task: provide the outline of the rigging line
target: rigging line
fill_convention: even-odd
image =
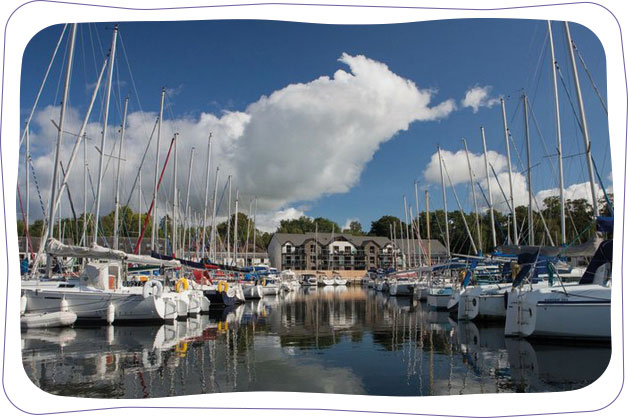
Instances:
[[[129,198],[127,200],[126,206],[129,206],[131,200],[133,196],[133,193],[137,184],[140,172],[141,171],[147,154],[149,149],[156,129],[160,118],[157,117],[150,136],[139,166],[138,171],[134,180],[133,185],[129,194]],[[145,194],[143,192],[143,197],[146,198]],[[147,202],[145,199],[145,204]],[[152,196],[151,199],[152,201]]]
[[[546,32],[545,36],[542,50],[540,54],[539,53],[539,58],[537,62],[537,67],[536,67],[534,79],[537,81],[533,92],[531,102],[533,106],[535,99],[537,96],[538,90],[540,83],[541,79],[540,68],[541,64],[544,60],[547,53],[549,41],[549,36]]]
[[[65,24],[59,38],[52,55],[48,66],[41,84],[32,107],[31,111],[27,120],[26,119],[25,128],[29,126],[31,120],[34,114],[45,85],[51,70],[56,56],[59,48],[61,44],[66,30],[68,25]],[[20,139],[19,146],[20,148],[25,138],[27,129],[25,129]]]
[[[532,119],[538,135],[539,135],[540,141],[546,154],[550,154],[546,144],[545,139],[541,131],[532,106],[529,106],[530,114],[532,115]],[[553,176],[557,179],[558,179],[558,175],[554,166],[553,160],[550,160],[550,166]]]
[[[142,125],[144,130],[145,136],[148,136],[148,131],[147,133],[146,126],[147,118],[142,106],[133,74],[128,57],[122,35],[122,31],[119,30],[118,37],[125,60],[129,74],[130,80],[131,78],[132,89],[135,94],[135,100],[137,100],[138,106],[142,119]]]
[[[573,49],[577,53],[578,57],[593,88],[607,116],[608,116],[608,109],[606,103],[596,85],[592,77],[580,51],[576,46],[575,42],[572,40]]]
[[[66,58],[68,53],[68,43],[70,42],[66,42],[63,55],[63,58],[61,62],[61,67],[59,73],[59,77],[57,81],[56,90],[55,89],[54,99],[53,103],[57,104],[58,97],[60,86],[61,81],[63,77],[63,70],[65,67]]]
[[[28,159],[28,165],[30,166],[32,173],[32,175],[38,196],[42,211],[44,222],[44,226],[47,226],[47,215],[45,207],[46,207],[42,197],[41,192],[35,171],[34,165],[33,165],[31,156],[29,154]],[[43,230],[42,228],[42,232],[43,234]]]
[[[581,133],[583,131],[583,127],[581,123],[580,118],[576,110],[572,99],[568,89],[565,82],[562,72],[558,66],[557,67],[559,76],[561,80],[561,83],[567,96],[568,100],[569,103],[580,130]]]

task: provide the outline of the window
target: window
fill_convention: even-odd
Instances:
[[[286,246],[286,252],[290,253],[291,251],[292,253],[292,246],[288,244]]]
[[[372,246],[370,247],[369,248],[369,253],[374,254],[374,250],[376,249]]]
[[[344,249],[345,253],[350,253],[351,251],[351,247],[349,246],[345,246]]]
[[[333,251],[334,253],[338,253],[339,251],[339,246],[333,246]]]
[[[316,250],[315,244],[311,244],[310,246],[310,250],[311,252],[315,252]]]
[[[375,262],[375,257],[373,256],[372,255],[369,259],[370,264],[374,264]]]

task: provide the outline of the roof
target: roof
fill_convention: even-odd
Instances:
[[[308,241],[316,241],[323,246],[329,245],[332,237],[332,233],[305,233],[301,234],[295,233],[275,233],[271,239],[277,241],[281,247],[288,242],[295,246],[301,246]],[[357,247],[363,247],[369,241],[373,242],[381,248],[393,242],[388,237],[371,236],[365,235],[359,236],[343,233],[337,233],[333,235],[334,240],[343,239]],[[431,239],[431,251],[433,256],[443,255],[447,254],[446,248],[440,241]],[[397,240],[398,247],[401,247],[401,240]],[[427,240],[422,240],[424,245],[427,246]],[[415,245],[419,245],[419,241],[415,239]]]

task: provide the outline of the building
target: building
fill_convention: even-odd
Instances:
[[[365,270],[390,267],[397,268],[403,265],[404,260],[409,264],[410,260],[418,260],[420,248],[427,248],[427,240],[422,240],[422,244],[417,240],[402,243],[398,240],[396,245],[389,239],[384,237],[364,236],[357,236],[349,234],[313,233],[296,234],[284,233],[276,233],[272,237],[268,247],[268,255],[272,266],[282,270],[288,269],[295,270]],[[437,240],[430,240],[431,246],[432,263],[437,262],[446,258],[447,254],[446,248]]]

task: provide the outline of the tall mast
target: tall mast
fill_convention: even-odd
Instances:
[[[551,61],[553,84],[555,115],[557,142],[557,151],[559,178],[560,213],[561,233],[561,244],[566,245],[566,233],[565,210],[564,185],[564,180],[562,154],[562,139],[560,121],[560,109],[558,96],[557,77],[556,71],[558,65],[555,56],[553,37],[551,26],[551,21],[547,21],[550,48],[551,54]]]
[[[29,227],[29,220],[30,200],[29,193],[30,195],[29,174],[29,161],[30,147],[29,128],[27,124],[26,128],[25,149],[25,177],[26,175],[25,184],[25,205],[26,209],[25,218],[25,231],[28,231]],[[28,261],[30,261],[30,251],[28,251],[28,234],[25,234],[25,256]]]
[[[594,215],[595,217],[599,216],[599,212],[597,200],[597,194],[593,169],[593,164],[591,152],[591,147],[585,111],[582,96],[574,53],[574,48],[569,29],[568,23],[566,20],[564,23],[572,67],[574,76],[574,80],[578,101],[579,110],[581,122],[580,126],[583,134],[583,138],[587,161],[588,171],[592,196],[592,203]]]
[[[173,181],[173,201],[172,224],[172,253],[173,257],[176,255],[178,242],[177,235],[177,219],[178,205],[177,182],[177,167],[178,155],[177,153],[178,133],[174,133],[174,148]]]
[[[528,99],[526,94],[524,93],[523,97],[524,105],[525,138],[526,139],[527,155],[527,171],[528,193],[529,200],[528,213],[528,245],[534,245],[534,226],[532,202],[533,202],[532,186],[531,161],[531,153],[529,133],[528,112]]]
[[[410,248],[409,224],[408,219],[408,208],[406,196],[404,194],[403,198],[404,204],[405,230],[406,228],[405,234],[406,232],[406,248],[407,258],[408,260],[407,267],[411,267]]]
[[[138,175],[138,237],[141,232],[142,218],[142,186],[141,170],[139,170]]]
[[[478,252],[475,244],[469,227],[467,223],[465,214],[463,210],[455,189],[452,182],[445,163],[443,160],[443,166],[455,199],[457,204],[467,233],[473,250],[477,256]]]
[[[440,167],[440,172],[442,192],[442,197],[444,210],[445,222],[446,243],[447,255],[449,259],[451,257],[450,248],[449,226],[448,221],[448,217],[446,197],[444,177],[443,168],[443,161],[440,146],[438,146],[439,163]]]
[[[255,256],[256,250],[256,222],[257,202],[257,197],[255,197],[254,204],[253,225],[253,250],[252,263],[251,263],[253,266],[253,260]],[[318,247],[318,242],[317,244],[317,249]],[[318,257],[317,259],[317,264],[318,262]]]
[[[431,244],[430,223],[429,200],[429,194],[428,190],[425,191],[426,213],[426,223],[427,245],[427,263],[426,263],[428,267],[431,266]]]
[[[193,166],[195,147],[191,147],[190,163],[188,173],[187,187],[185,209],[185,221],[184,226],[185,224],[184,235],[187,228],[188,246],[188,251],[191,243],[191,229],[189,225],[190,224],[189,219],[190,219],[189,206],[190,187],[191,183],[191,178]],[[183,246],[185,252],[185,243]]]
[[[212,134],[210,131],[208,141],[208,146],[206,170],[205,194],[204,201],[203,229],[202,230],[202,257],[206,256],[205,255],[206,245],[206,236],[207,214],[209,182],[211,162],[211,142]],[[215,207],[215,200],[216,196],[214,194],[214,209]],[[213,222],[212,224],[212,230],[213,228]]]
[[[76,31],[76,24],[72,24],[69,40],[69,49],[66,67],[66,72],[65,76],[62,102],[58,127],[58,132],[56,145],[50,196],[49,218],[48,222],[49,228],[46,236],[46,240],[41,247],[45,246],[48,239],[53,236],[53,228],[55,217],[55,205],[57,185],[58,169],[60,161],[60,149],[64,131],[64,123],[69,91],[72,62],[73,60]],[[47,257],[47,262],[46,271],[48,277],[51,272],[51,257]]]
[[[421,266],[422,262],[422,243],[420,229],[420,216],[418,196],[418,182],[416,179],[414,183],[415,189],[415,195],[416,217],[416,225],[417,237],[419,246],[418,257],[418,266]]]
[[[83,154],[84,159],[83,170],[83,228],[81,241],[81,245],[86,245],[87,233],[87,225],[88,221],[87,214],[87,174],[88,170],[87,149],[87,141],[86,134],[84,134],[83,141]]]
[[[217,201],[216,203],[217,197],[217,191],[219,175],[219,167],[216,168],[216,173],[214,186],[213,201],[213,206],[212,217],[210,238],[210,255],[214,260],[217,258],[216,247],[216,238],[215,234],[216,228],[216,219]],[[205,245],[204,236],[203,238],[203,246]],[[203,227],[203,235],[205,234],[205,230]],[[213,249],[213,252],[211,252],[211,249]],[[203,253],[204,255],[204,248]]]
[[[121,128],[121,133],[119,147],[118,151],[117,170],[116,174],[115,195],[114,223],[114,229],[113,248],[117,250],[119,247],[119,192],[120,174],[121,168],[122,152],[124,141],[125,129],[128,106],[128,96],[124,102],[123,118]]]
[[[249,253],[249,241],[250,235],[251,221],[251,217],[253,200],[249,198],[249,209],[247,213],[247,228],[245,246],[245,251],[244,266],[247,266],[248,257]]]
[[[514,203],[514,192],[512,174],[512,169],[510,152],[509,139],[509,134],[506,115],[505,102],[503,98],[500,99],[501,105],[505,139],[507,156],[510,191],[510,204],[513,226],[513,244],[518,245],[519,241],[517,229],[516,209]]]
[[[408,207],[410,224],[410,229],[412,232],[411,249],[412,253],[411,262],[412,260],[410,268],[411,267],[417,267],[417,262],[416,258],[417,254],[416,245],[417,240],[414,239],[415,232],[416,230],[415,223],[413,215],[413,211],[411,203]]]
[[[485,135],[485,131],[483,127],[481,127],[481,132],[484,156],[488,194],[489,212],[490,216],[492,237],[493,248],[497,247],[494,214],[492,193],[489,172],[489,167]]]
[[[472,197],[474,202],[475,216],[476,230],[478,242],[478,247],[481,252],[482,248],[482,241],[480,225],[478,204],[476,198],[474,177],[470,160],[468,148],[466,140],[463,137],[462,141],[464,145],[469,172],[470,178],[470,185],[472,193]]]
[[[93,240],[93,244],[96,245],[97,241],[99,228],[100,204],[102,189],[103,163],[104,161],[106,140],[108,124],[109,105],[110,103],[113,69],[115,58],[116,44],[118,28],[115,25],[114,29],[110,52],[109,68],[108,69],[105,105],[103,120],[103,130],[101,140],[99,166],[97,181],[97,189],[95,207],[95,211]]]
[[[227,232],[227,240],[226,244],[227,256],[228,263],[230,263],[231,257],[230,245],[231,241],[230,239],[231,221],[231,203],[232,197],[231,192],[232,180],[231,182],[232,177],[230,174],[228,177],[228,209]]]
[[[238,243],[238,216],[239,194],[239,189],[236,189],[235,206],[234,232],[233,243],[234,241],[233,248],[233,255],[234,265],[238,266],[237,265]]]
[[[160,154],[161,130],[163,116],[163,112],[165,96],[165,88],[162,87],[160,102],[160,107],[157,132],[156,155],[155,168],[153,193],[152,202],[153,209],[152,214],[151,239],[151,251],[155,251],[155,247],[157,226],[159,219],[157,212],[157,204],[158,202],[157,197],[159,176]]]

